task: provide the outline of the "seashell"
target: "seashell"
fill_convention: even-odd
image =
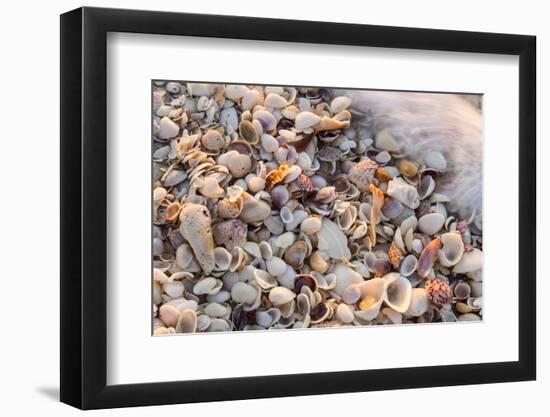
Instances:
[[[229,267],[229,271],[233,272],[237,271],[238,272],[242,272],[249,262],[250,260],[248,255],[241,246],[235,246],[231,251],[232,258],[231,263]],[[239,280],[243,277],[239,276]]]
[[[159,130],[157,134],[157,138],[164,140],[173,138],[177,136],[179,132],[179,126],[173,121],[169,117],[165,116],[160,119],[159,124]]]
[[[232,177],[239,178],[243,177],[250,172],[252,165],[251,158],[246,155],[238,153],[234,154],[235,151],[229,151],[232,155],[227,162],[227,167],[231,173]]]
[[[193,287],[193,293],[197,295],[211,295],[215,294],[221,290],[223,284],[222,281],[216,279],[212,277],[206,277],[196,283]]]
[[[395,269],[399,268],[400,263],[403,258],[403,255],[401,250],[397,244],[393,240],[391,245],[389,249],[388,250],[388,256],[392,265]]]
[[[339,304],[336,310],[336,317],[343,323],[344,323],[348,324],[353,322],[354,318],[354,312],[353,308],[346,304]]]
[[[245,243],[248,229],[247,225],[240,220],[236,219],[230,219],[217,224],[213,226],[213,234],[216,244],[225,246],[230,251],[236,247],[241,246]]]
[[[252,122],[246,120],[242,120],[239,125],[239,130],[240,136],[243,140],[252,145],[257,144],[259,140],[259,135],[257,131]]]
[[[392,268],[391,262],[387,259],[377,259],[374,263],[373,267],[373,271],[377,277],[383,276],[387,274],[391,271],[391,266]]]
[[[361,298],[362,293],[361,290],[360,285],[356,284],[353,284],[346,287],[341,296],[343,301],[348,304],[352,305],[358,302]]]
[[[420,204],[420,198],[418,192],[416,188],[406,183],[402,180],[398,178],[399,179],[393,179],[388,182],[387,194],[392,197],[399,201],[408,207],[412,209],[416,209]]]
[[[285,183],[289,183],[295,180],[299,177],[302,172],[302,171],[301,167],[297,165],[294,165],[289,168],[288,172],[284,177],[284,181]]]
[[[342,296],[347,287],[353,284],[358,284],[363,282],[363,279],[360,274],[355,271],[351,268],[343,264],[339,263],[334,268],[331,272],[337,276],[336,284],[333,290],[337,295]]]
[[[452,293],[451,289],[447,283],[437,278],[426,280],[425,289],[429,299],[434,305],[438,306],[442,306],[451,303],[452,299]]]
[[[312,275],[306,274],[299,274],[295,276],[294,292],[298,294],[302,292],[302,288],[306,287],[310,289],[313,294],[318,288],[318,284],[316,280]]]
[[[271,207],[266,202],[253,197],[247,193],[243,193],[243,208],[239,217],[243,222],[248,223],[257,223],[263,221],[268,218],[271,214]]]
[[[249,191],[253,193],[255,193],[261,191],[265,189],[265,179],[258,176],[256,175],[250,174],[246,176],[245,180]]]
[[[459,315],[457,319],[459,321],[481,321],[481,317],[478,315],[474,313],[468,313],[460,315]]]
[[[420,185],[418,190],[421,201],[425,199],[431,195],[435,189],[435,181],[432,176],[428,175],[424,175],[421,179]]]
[[[324,147],[320,148],[316,154],[316,156],[320,161],[324,161],[329,162],[337,161],[341,158],[342,154],[342,153],[339,149],[332,146],[322,146]]]
[[[255,258],[262,258],[262,256],[259,244],[255,242],[247,241],[242,247],[247,253],[251,255]]]
[[[225,332],[230,331],[232,326],[231,325],[227,320],[218,318],[212,318],[210,324],[206,330],[208,332]]]
[[[346,109],[350,106],[352,101],[351,98],[344,96],[340,96],[333,99],[330,104],[330,111],[332,114],[336,114],[341,112]]]
[[[430,302],[426,290],[423,288],[413,288],[412,291],[410,304],[405,313],[406,316],[413,317],[418,317],[423,315],[428,311]]]
[[[284,224],[280,218],[279,216],[271,216],[264,220],[264,224],[269,231],[270,232],[275,235],[280,235],[284,230]]]
[[[227,85],[225,88],[224,93],[225,97],[235,102],[242,98],[249,90],[245,85]]]
[[[378,168],[375,173],[375,177],[380,181],[385,183],[386,182],[390,181],[394,176],[392,176],[386,166],[381,168]]]
[[[283,97],[279,95],[274,93],[269,93],[266,97],[264,101],[264,106],[266,107],[278,109],[283,108],[288,106],[289,104]]]
[[[262,290],[266,291],[271,289],[279,285],[276,279],[266,271],[261,269],[254,269],[253,276],[255,281]]]
[[[386,297],[386,289],[387,281],[382,278],[374,278],[364,282],[360,287],[362,300],[359,305],[360,310],[355,312],[356,317],[362,320],[369,321],[374,320],[380,311],[381,306]]]
[[[328,268],[328,264],[324,258],[316,251],[311,254],[309,258],[309,265],[312,270],[320,273],[324,273],[326,272]]]
[[[405,159],[403,159],[398,162],[397,166],[399,171],[403,176],[408,177],[414,177],[418,172],[418,167],[416,164]]]
[[[280,210],[280,215],[281,219],[284,224],[287,224],[293,221],[293,214],[291,210],[287,205]]]
[[[224,303],[208,303],[202,307],[203,313],[213,318],[222,318],[228,316],[231,311],[231,307]]]
[[[238,282],[234,284],[231,290],[231,296],[232,300],[238,303],[242,303],[250,305],[254,304],[258,295],[258,290],[252,286],[246,283],[242,282]]]
[[[283,181],[283,180],[289,171],[289,166],[286,164],[281,164],[275,169],[269,172],[266,177],[266,186],[268,190],[272,189],[276,185]]]
[[[296,294],[287,288],[278,286],[272,289],[269,293],[269,301],[275,306],[281,306],[286,304],[293,300],[296,296]]]
[[[304,219],[308,217],[308,213],[304,210],[295,210],[292,214],[292,218],[290,221],[285,224],[285,228],[287,231],[291,231],[296,229],[301,223]]]
[[[324,253],[329,257],[333,259],[339,260],[342,258],[351,259],[351,252],[347,244],[347,240],[344,234],[338,226],[338,225],[326,218],[322,218],[321,228],[316,235],[318,239],[318,250]]]
[[[285,251],[284,258],[287,264],[298,270],[302,268],[304,264],[304,261],[307,255],[308,249],[306,242],[302,240],[299,240],[295,242]]]
[[[218,271],[224,271],[228,269],[231,263],[232,257],[228,250],[222,247],[216,247],[214,250],[214,255],[216,268],[214,268]]]
[[[201,138],[201,142],[204,147],[205,148],[212,151],[216,151],[222,149],[225,145],[225,139],[219,131],[213,129],[209,129]]]
[[[430,151],[424,156],[424,161],[427,167],[435,169],[439,171],[444,171],[447,167],[447,162],[444,156],[440,152],[436,151]]]
[[[217,179],[213,176],[209,176],[201,180],[203,182],[199,188],[200,193],[207,198],[217,198],[222,197],[224,193],[224,189],[220,187]]]
[[[258,121],[261,124],[263,131],[268,133],[273,132],[276,128],[277,122],[274,116],[269,112],[265,110],[259,110],[253,113],[253,119]]]
[[[189,243],[192,249],[196,259],[205,274],[209,274],[213,269],[215,265],[214,256],[214,241],[211,229],[211,218],[208,209],[202,205],[191,203],[183,203],[180,214],[180,233]]]
[[[434,264],[438,257],[438,253],[441,245],[441,237],[437,237],[426,245],[422,252],[418,261],[417,270],[418,275],[423,278],[427,277],[431,271]]]
[[[272,153],[276,151],[279,147],[279,143],[273,136],[264,133],[261,137],[261,142],[263,149],[267,152]]]
[[[261,98],[259,92],[255,90],[249,90],[242,96],[241,108],[246,111],[247,110],[252,110],[255,106],[261,102]]]
[[[227,134],[231,134],[238,129],[238,117],[235,108],[231,107],[230,108],[226,108],[221,111],[219,117],[220,124],[224,127]]]
[[[359,162],[353,165],[348,173],[348,177],[351,182],[356,185],[358,189],[362,192],[368,191],[370,185],[374,178],[375,173],[378,167],[378,165],[373,161],[369,159],[364,159]]]
[[[197,330],[197,313],[193,310],[187,309],[182,311],[175,328],[176,333],[195,333]]]
[[[471,288],[469,284],[464,281],[460,281],[455,284],[455,285],[453,289],[454,295],[457,299],[464,300],[470,297],[471,293]]]
[[[386,295],[385,300],[386,304],[394,310],[400,313],[404,313],[409,307],[412,295],[412,287],[410,281],[406,278],[397,273],[391,273],[384,276],[383,279],[386,280]]]
[[[375,147],[378,149],[390,152],[399,152],[400,149],[395,140],[389,129],[383,128],[376,133],[375,140]]]
[[[276,185],[271,191],[271,195],[272,203],[276,208],[280,208],[286,205],[290,197],[290,194],[288,190],[285,186],[281,185]]]
[[[310,193],[315,190],[315,187],[311,179],[311,178],[306,175],[302,174],[300,174],[293,183],[297,188],[299,190],[303,193],[307,194]]]
[[[464,252],[464,244],[461,237],[460,233],[449,232],[451,233],[445,233],[441,235],[441,243],[443,246],[439,252],[439,261],[442,266],[448,267],[456,265],[460,261],[463,256]]]
[[[322,119],[315,114],[308,111],[304,111],[296,115],[295,120],[295,128],[301,131],[310,128],[318,123]]]
[[[282,259],[278,257],[272,256],[272,257],[266,260],[266,264],[267,270],[270,274],[276,277],[281,275],[285,272],[287,267],[286,263]]]
[[[483,263],[483,255],[482,251],[474,247],[471,251],[465,252],[459,262],[454,266],[453,271],[456,274],[460,273],[462,274],[474,272],[481,270]]]
[[[335,200],[337,196],[336,194],[335,187],[331,186],[327,186],[320,189],[317,193],[314,198],[314,201],[322,204],[326,204],[331,202]],[[346,227],[348,228],[352,225],[351,224]]]
[[[402,203],[397,200],[388,197],[384,199],[384,203],[381,210],[382,213],[386,218],[391,219],[396,217],[400,215],[403,209]]]
[[[170,327],[176,327],[178,321],[181,315],[180,310],[173,306],[168,304],[164,304],[159,307],[158,314],[159,319],[163,322],[165,326]]]
[[[375,159],[376,162],[383,165],[387,164],[391,159],[391,155],[386,151],[382,151],[377,154],[374,159]]]
[[[383,204],[384,200],[384,195],[382,191],[378,188],[372,184],[369,184],[369,190],[371,191],[373,198],[371,209],[370,222],[370,238],[371,246],[375,247],[376,243],[376,227]]]
[[[212,324],[212,320],[209,316],[202,314],[198,316],[197,315],[196,330],[201,331],[205,331]]]
[[[175,169],[170,171],[164,176],[163,181],[163,185],[167,187],[171,187],[178,184],[182,182],[187,178],[187,174],[184,172]]]
[[[331,118],[324,115],[313,127],[318,131],[327,131],[340,129],[344,129],[348,128],[350,124],[349,120],[342,121],[337,119],[337,117]],[[356,145],[354,141],[349,141],[351,144]]]
[[[293,232],[286,232],[277,237],[274,242],[275,246],[285,249],[292,245],[295,241],[296,237]]]
[[[401,264],[400,273],[402,275],[406,277],[408,277],[413,274],[416,270],[418,264],[418,260],[417,259],[414,255],[410,254],[403,259],[403,260]]]
[[[430,213],[422,216],[418,221],[418,229],[422,232],[430,236],[436,234],[443,226],[445,219],[441,214],[437,213]]]
[[[324,321],[330,316],[331,312],[326,303],[321,303],[312,309],[310,316],[311,316],[311,324],[316,324],[320,323]]]

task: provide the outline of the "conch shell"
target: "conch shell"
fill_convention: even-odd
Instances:
[[[180,214],[180,232],[190,245],[197,261],[205,274],[209,274],[215,268],[214,247],[214,243],[211,226],[211,219],[209,211],[205,206],[193,203],[183,203]]]

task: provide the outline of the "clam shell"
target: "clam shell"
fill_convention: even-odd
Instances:
[[[196,283],[193,287],[193,293],[197,295],[211,295],[215,294],[221,290],[223,283],[219,280],[212,277],[206,277]]]
[[[275,306],[282,306],[288,303],[296,298],[296,294],[292,291],[287,288],[278,286],[272,289],[269,293],[269,299],[271,303]]]
[[[475,248],[468,252],[465,252],[459,262],[455,265],[453,269],[454,273],[468,273],[475,272],[481,270],[483,263],[483,254],[481,250]]]
[[[222,149],[225,145],[225,140],[221,133],[216,130],[210,129],[202,136],[201,141],[202,144],[206,149],[214,151]]]
[[[281,275],[286,271],[287,265],[282,259],[278,257],[272,256],[272,257],[266,260],[266,264],[267,270],[270,274],[276,277]]]
[[[404,313],[408,308],[411,300],[412,292],[412,287],[410,281],[406,278],[397,273],[391,273],[384,276],[386,283],[386,295],[385,300],[386,304],[394,310],[400,313]]]
[[[380,311],[381,306],[386,296],[386,289],[387,281],[382,278],[373,278],[362,283],[360,287],[362,300],[363,300],[360,305],[360,310],[355,312],[356,317],[362,320],[369,321],[374,320]],[[363,302],[368,300],[368,303]]]
[[[423,278],[427,277],[431,271],[434,264],[438,257],[440,245],[441,245],[441,238],[437,237],[430,242],[423,250],[418,261],[417,270],[418,275]]]
[[[337,295],[342,296],[344,292],[350,285],[362,283],[363,279],[361,275],[351,268],[341,263],[337,264],[331,272],[336,275],[336,284],[333,290]]]
[[[270,133],[276,129],[277,122],[274,116],[269,112],[265,110],[259,110],[253,113],[253,119],[258,121],[261,125],[264,132]]]
[[[266,271],[261,269],[255,269],[253,275],[255,281],[261,289],[265,290],[269,290],[279,285],[276,279]]]
[[[247,193],[243,193],[243,208],[239,217],[243,222],[248,223],[257,223],[263,221],[268,218],[271,214],[271,207],[264,201],[257,199],[253,197]]]
[[[173,138],[177,136],[179,132],[179,126],[168,117],[166,116],[161,118],[159,122],[159,130],[157,134],[157,137],[164,140]]]
[[[416,209],[420,204],[420,198],[417,189],[414,187],[397,178],[398,179],[393,179],[388,182],[387,194],[392,197],[399,201],[403,204],[412,209]]]
[[[449,267],[456,265],[460,261],[463,256],[464,252],[464,244],[461,237],[459,233],[450,232],[452,233],[445,233],[441,235],[441,239],[442,247],[439,252],[439,261],[442,266]]]
[[[242,120],[239,125],[239,132],[242,139],[248,143],[253,145],[258,143],[259,139],[259,135],[257,131],[252,122],[246,120]]]
[[[197,330],[197,315],[195,311],[187,309],[182,312],[179,318],[175,329],[176,333],[195,333]]]
[[[213,228],[213,233],[216,244],[225,246],[230,251],[234,248],[242,245],[246,242],[247,229],[248,231],[247,225],[238,219],[230,219],[217,224]]]
[[[428,310],[430,302],[427,294],[425,288],[413,288],[412,291],[410,304],[405,313],[406,316],[414,317],[418,317],[426,313]]]
[[[266,97],[264,101],[264,106],[278,109],[286,107],[289,103],[281,96],[277,94],[273,93],[269,93]]]
[[[344,96],[340,96],[333,99],[330,104],[330,111],[332,114],[336,114],[341,112],[346,109],[351,105],[352,99],[348,97]]]
[[[338,260],[342,258],[351,259],[351,252],[348,246],[346,237],[337,224],[326,218],[323,218],[321,228],[316,235],[318,239],[318,249],[329,256],[331,258]]]
[[[232,300],[238,303],[250,304],[254,303],[258,295],[258,290],[252,286],[246,283],[242,282],[238,282],[231,288],[231,296]]]
[[[315,114],[308,111],[304,111],[296,115],[295,122],[295,128],[299,130],[304,130],[313,126],[319,122],[321,118]]]
[[[410,254],[403,259],[400,269],[400,274],[406,277],[407,277],[413,274],[416,270],[418,264],[418,260],[417,259],[414,255]]]
[[[421,217],[418,221],[418,229],[422,232],[426,234],[431,236],[435,234],[440,231],[443,226],[445,219],[441,214],[437,213],[430,213]]]

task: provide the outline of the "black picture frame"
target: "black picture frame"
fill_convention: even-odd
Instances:
[[[532,36],[288,20],[83,7],[61,15],[61,334],[61,401],[79,408],[87,409],[291,396],[533,380],[536,376],[536,71],[536,38]],[[507,362],[268,376],[108,386],[106,382],[107,368],[107,195],[107,116],[106,103],[107,91],[106,50],[108,32],[121,32],[329,44],[514,55],[519,57],[519,273],[519,361]]]

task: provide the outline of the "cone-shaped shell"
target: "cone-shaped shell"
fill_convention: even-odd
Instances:
[[[355,316],[363,320],[370,321],[377,317],[382,304],[386,296],[386,287],[387,283],[385,279],[381,278],[373,278],[362,283],[360,287],[361,291],[362,302],[360,304],[361,310],[355,312]]]
[[[213,270],[215,265],[214,252],[214,241],[211,228],[211,218],[208,209],[202,205],[191,203],[186,203],[182,205],[180,216],[180,232],[184,238],[188,241],[192,249],[196,259],[205,274],[209,274]]]
[[[461,235],[458,233],[452,232],[450,233],[444,233],[441,237],[441,241],[442,247],[439,252],[439,261],[443,266],[448,267],[455,265],[462,259],[464,252],[464,244]]]
[[[387,305],[397,312],[404,313],[408,308],[411,300],[412,292],[412,287],[410,281],[406,278],[397,273],[391,273],[384,276],[387,284],[386,289],[386,296],[385,301]]]

